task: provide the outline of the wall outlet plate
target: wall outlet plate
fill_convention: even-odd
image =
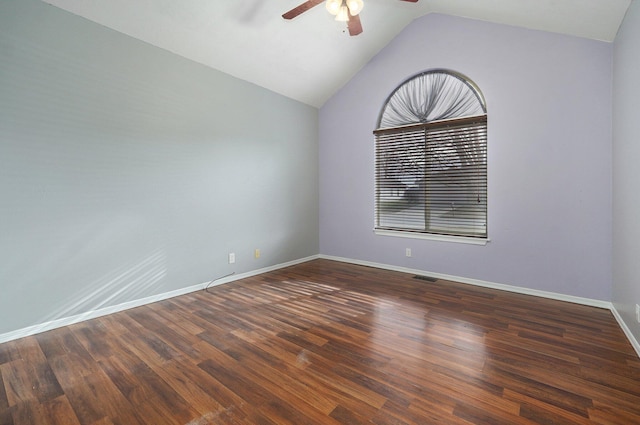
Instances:
[[[228,258],[229,264],[234,264],[236,260],[235,253],[229,253]]]
[[[636,304],[635,309],[636,316],[636,320],[639,324],[640,322],[640,305]]]

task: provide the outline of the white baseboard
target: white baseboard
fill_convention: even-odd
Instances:
[[[474,279],[421,270],[365,261],[355,260],[346,258],[320,255],[319,258],[361,265],[419,275],[424,275],[444,280],[448,280],[477,286],[535,296],[585,305],[607,309],[611,309],[611,303],[609,302],[579,297],[544,291],[502,284]]]
[[[160,294],[131,301],[108,307],[103,308],[72,316],[62,318],[42,323],[2,334],[0,334],[0,343],[6,342],[73,324],[140,306],[160,301],[204,289],[210,282],[203,283]],[[309,261],[320,257],[316,255],[255,270],[235,275],[235,274],[218,279],[212,282],[209,287],[215,286],[246,278],[287,267]]]
[[[573,296],[551,292],[531,289],[467,278],[402,267],[385,264],[332,256],[320,255],[319,258],[384,269],[419,275],[423,275],[445,280],[448,280],[478,286],[545,298],[568,302],[595,307],[602,308],[610,310],[629,341],[640,358],[640,344],[635,338],[624,321],[611,302]]]
[[[613,304],[611,306],[612,315],[613,314],[624,333],[638,355],[640,358],[640,343],[636,339],[627,325]]]

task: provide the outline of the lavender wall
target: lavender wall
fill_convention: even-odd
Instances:
[[[611,136],[612,44],[440,15],[431,14],[416,20],[384,49],[341,90],[324,105],[320,112],[320,254],[373,262],[605,301],[611,300],[612,259]],[[489,234],[491,242],[485,246],[379,236],[373,234],[374,184],[374,147],[372,133],[381,107],[388,94],[404,79],[420,71],[432,68],[448,68],[465,74],[479,85],[487,100],[489,116]],[[413,257],[405,257],[406,247],[412,248]]]
[[[640,132],[640,122],[637,115],[640,110],[640,86],[638,78],[640,70],[640,3],[632,2],[615,42],[614,67],[614,100],[613,109],[614,113],[613,162],[614,167],[613,180],[613,215],[614,219],[613,236],[613,300],[615,307],[636,339],[640,342],[640,326],[634,317],[636,304],[640,304],[640,264],[638,260],[640,256],[640,190],[638,164],[640,160],[640,144],[637,137]]]

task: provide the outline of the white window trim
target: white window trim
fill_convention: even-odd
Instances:
[[[373,229],[375,234],[381,236],[398,237],[416,239],[431,240],[445,242],[458,243],[474,245],[484,246],[491,240],[488,238],[481,238],[434,234],[417,232],[388,230],[378,229]]]

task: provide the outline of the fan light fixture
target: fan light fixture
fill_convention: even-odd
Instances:
[[[342,4],[342,0],[327,0],[325,4],[327,10],[333,15],[337,15],[340,9]]]
[[[282,15],[283,19],[290,20],[295,18],[314,7],[319,5],[324,2],[328,12],[335,16],[336,21],[347,22],[347,28],[350,36],[357,36],[363,32],[359,14],[363,8],[363,0],[305,0],[305,1]],[[415,3],[420,0],[399,0],[406,2]]]
[[[359,14],[363,8],[364,5],[362,0],[347,0],[346,2],[350,12],[352,16],[355,16]]]
[[[326,0],[325,6],[328,11],[332,14],[336,16],[335,20],[338,21],[345,22],[349,21],[349,15],[354,16],[358,15],[363,8],[363,0]]]
[[[343,22],[347,22],[349,19],[349,11],[346,5],[342,5],[339,10],[335,18],[336,21]]]

